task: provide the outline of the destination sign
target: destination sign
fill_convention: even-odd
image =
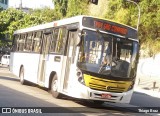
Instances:
[[[94,27],[97,28],[108,31],[113,31],[111,32],[118,33],[124,35],[126,35],[128,31],[126,28],[121,27],[114,25],[108,24],[110,23],[102,22],[94,20]]]
[[[128,26],[123,25],[118,23],[106,20],[99,19],[95,18],[88,17],[84,17],[82,23],[83,26],[96,29],[104,31],[115,34],[119,35],[124,36],[127,38],[130,38],[137,39],[137,31],[135,29]]]

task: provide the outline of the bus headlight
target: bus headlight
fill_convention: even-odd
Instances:
[[[81,72],[77,72],[77,76],[80,77],[82,76],[82,73]]]
[[[82,72],[80,69],[77,69],[77,74],[78,80],[81,84],[85,85],[85,83]]]
[[[81,84],[85,85],[85,82],[83,77],[79,77],[78,80]]]

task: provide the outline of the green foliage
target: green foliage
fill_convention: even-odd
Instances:
[[[105,18],[119,22],[125,24],[130,25],[134,27],[136,27],[135,22],[136,20],[137,22],[137,17],[135,17],[135,13],[136,14],[139,12],[134,8],[136,8],[131,2],[129,5],[129,3],[123,0],[115,0],[113,1],[109,1],[108,8],[108,9],[105,15]]]
[[[58,16],[57,20],[58,19],[61,19],[65,17],[70,17],[78,15],[82,15],[87,14],[88,10],[87,7],[88,9],[88,0],[53,0],[55,6],[55,10],[56,16]]]
[[[142,1],[138,3],[141,9],[141,16],[139,28],[139,35],[140,41],[142,45],[140,46],[143,46],[142,49],[146,49],[150,46],[146,46],[151,44],[152,46],[152,51],[150,48],[150,54],[155,54],[155,53],[160,51],[160,42],[157,40],[160,39],[160,0],[142,0]],[[138,14],[138,9],[136,5],[130,2],[127,2],[123,0],[116,0],[112,1],[110,0],[108,7],[108,11],[106,13],[105,18],[106,18],[123,23],[131,26],[136,28],[137,24]],[[153,45],[154,42],[154,47]]]
[[[0,6],[0,13],[3,9],[4,8]]]
[[[69,17],[79,15],[84,15],[88,13],[88,0],[69,0],[68,3],[67,13],[67,17]]]
[[[19,29],[32,26],[40,24],[46,22],[42,17],[35,16],[31,14],[28,14],[20,10],[12,9],[9,9],[1,11],[0,16],[0,39],[3,40],[4,40],[4,37],[5,39],[7,34],[8,36],[8,38],[6,38],[11,40],[13,36],[12,36],[14,31],[18,29]]]
[[[31,14],[34,16],[39,17],[39,18],[44,20],[46,22],[52,22],[54,20],[60,19],[60,15],[59,17],[57,12],[56,14],[56,11],[54,9],[46,8],[48,7],[41,9],[39,9],[31,10],[30,13]]]
[[[53,0],[53,2],[55,6],[55,12],[57,15],[59,19],[65,17],[67,13],[67,10],[68,6],[67,8],[68,0]]]
[[[144,41],[149,39],[154,40],[159,39],[159,32],[158,32],[160,29],[160,12],[157,11],[160,11],[160,1],[158,0],[145,0],[141,3],[142,15],[141,19],[141,23],[140,28],[141,26],[142,40]]]
[[[0,40],[2,40],[4,45],[7,43],[4,41],[3,41],[6,37],[8,34],[7,39],[13,40],[12,39],[14,31],[20,29],[33,26],[44,23],[48,22],[52,22],[54,20],[60,19],[61,15],[56,12],[56,10],[47,8],[42,8],[44,9],[37,9],[29,11],[29,13],[26,13],[20,10],[14,9],[9,9],[1,11],[0,16]],[[1,45],[2,42],[0,41],[0,45]]]
[[[99,0],[98,3],[98,5],[92,4],[90,2],[89,7],[89,14],[88,12],[89,15],[101,18],[104,18],[106,13],[108,9],[108,5],[109,1],[105,0]]]
[[[22,11],[17,11],[13,9],[9,9],[7,10],[1,11],[0,16],[0,37],[1,39],[5,37],[5,33],[6,35],[8,31],[11,31],[9,30],[8,29],[10,25],[13,21],[17,21],[24,17],[24,13],[20,12]]]

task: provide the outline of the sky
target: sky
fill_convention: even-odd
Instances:
[[[52,2],[52,0],[22,0],[22,5],[23,7],[34,8],[32,9],[38,8],[42,8],[46,6],[52,8],[54,8],[54,6]],[[19,7],[20,3],[21,0],[9,0],[9,4],[8,2],[9,7],[15,7],[13,8],[17,7],[15,8]]]

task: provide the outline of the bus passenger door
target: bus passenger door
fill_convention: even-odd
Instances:
[[[67,57],[65,71],[64,81],[63,90],[66,91],[67,91],[69,78],[71,76],[69,75],[70,73],[71,70],[72,72],[71,67],[73,65],[76,53],[76,49],[75,51],[76,48],[77,30],[73,30],[75,31],[69,31],[68,40],[67,44],[67,48],[66,57]]]
[[[49,45],[50,45],[51,37],[51,32],[46,33],[48,32],[44,33],[42,41],[42,49],[40,55],[39,61],[38,72],[38,84],[42,86],[44,86],[45,78],[46,63],[48,59]]]

